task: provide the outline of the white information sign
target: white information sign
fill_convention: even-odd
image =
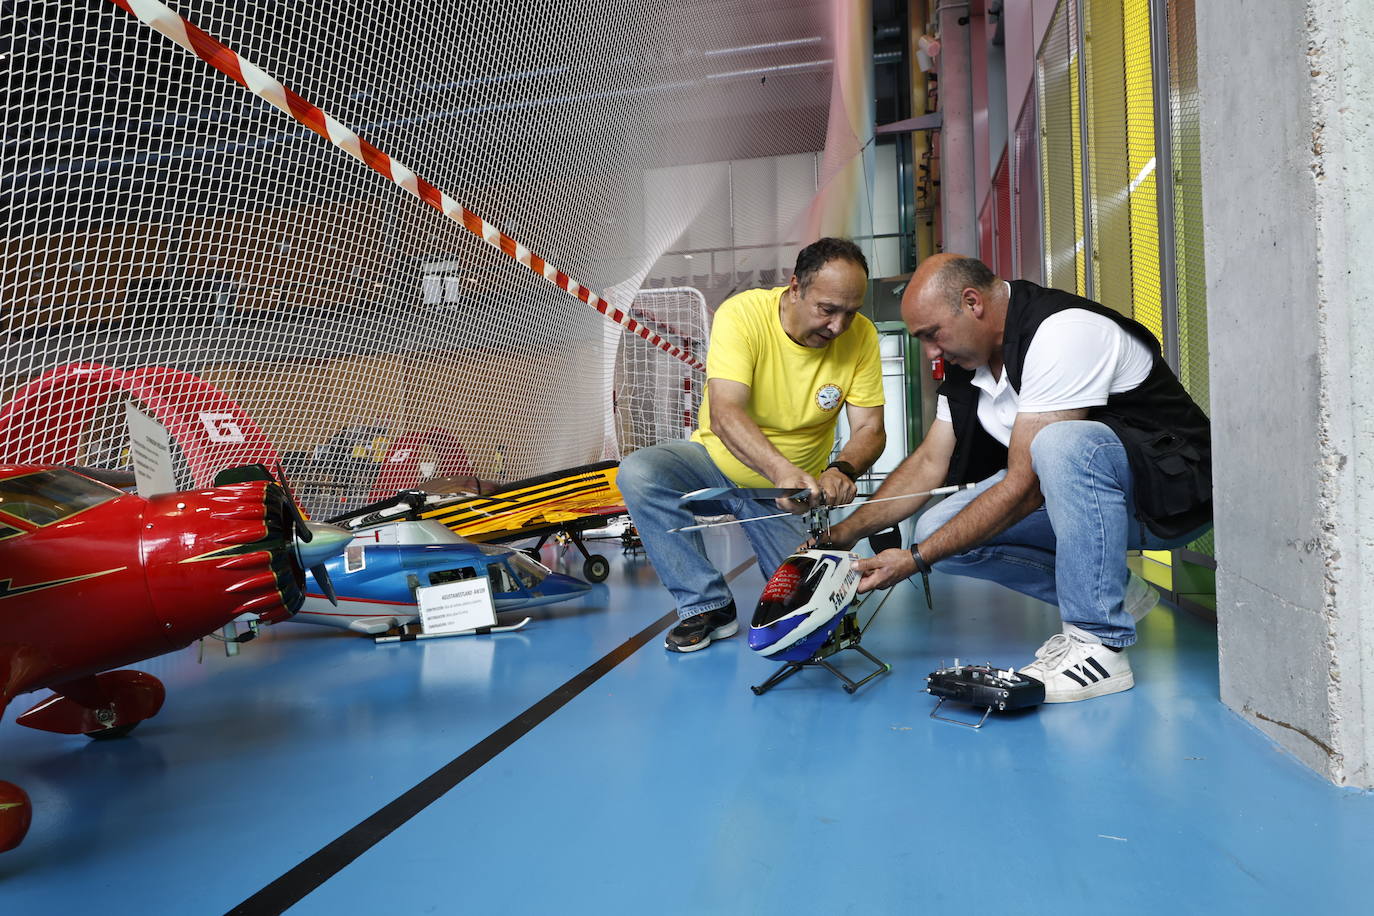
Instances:
[[[173,466],[170,436],[165,427],[135,406],[133,402],[127,402],[126,407],[126,420],[130,437],[130,450],[135,476],[137,493],[145,499],[160,493],[168,493],[177,491]]]
[[[495,624],[495,611],[488,578],[483,576],[437,585],[417,588],[416,593],[424,632],[428,635],[457,632]]]

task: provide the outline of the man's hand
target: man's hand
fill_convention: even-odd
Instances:
[[[851,550],[858,539],[847,534],[843,522],[831,527],[827,533],[822,545],[816,538],[809,539],[803,544],[801,549],[805,549],[818,546],[832,547],[837,549],[846,550]]]
[[[782,497],[775,500],[776,505],[784,511],[796,514],[805,514],[821,498],[823,491],[817,480],[798,467],[794,467],[789,471],[780,475],[772,481],[779,489],[806,489],[810,491],[810,499],[805,502],[800,502],[790,497]]]
[[[825,496],[827,505],[832,506],[847,504],[853,500],[857,492],[856,484],[850,478],[837,468],[827,468],[818,479],[818,483]]]
[[[908,550],[894,548],[883,551],[872,558],[858,560],[854,567],[862,574],[858,587],[858,593],[864,593],[880,588],[888,588],[917,573],[918,569],[914,558]]]

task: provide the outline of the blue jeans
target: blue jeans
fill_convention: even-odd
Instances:
[[[1165,540],[1151,533],[1133,512],[1133,479],[1124,447],[1110,427],[1095,421],[1060,421],[1042,428],[1031,444],[1033,467],[1038,476],[1045,504],[1021,521],[975,547],[932,564],[943,572],[995,581],[1021,593],[1059,607],[1063,621],[1096,635],[1106,646],[1127,647],[1136,641],[1135,624],[1122,604],[1129,574],[1125,558],[1128,549],[1158,550],[1185,545],[1210,529],[1210,523],[1180,538]],[[955,493],[917,519],[915,541],[924,540],[979,495],[1006,475],[1004,470],[968,490]]]
[[[732,514],[741,519],[774,514],[780,511],[772,500],[729,499],[679,506],[678,498],[685,493],[707,487],[728,487],[736,485],[718,469],[703,446],[689,441],[670,441],[637,450],[622,460],[616,481],[653,567],[677,603],[679,619],[725,606],[733,600],[724,577],[707,556],[702,531],[668,533],[668,529],[695,524],[694,515]],[[768,579],[786,557],[807,538],[801,515],[738,525],[750,542],[764,577]]]

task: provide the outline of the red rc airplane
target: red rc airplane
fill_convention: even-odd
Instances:
[[[159,711],[165,695],[162,683],[145,672],[112,669],[179,649],[246,613],[272,623],[290,617],[303,603],[306,567],[319,576],[325,559],[344,550],[350,535],[334,527],[305,522],[289,495],[260,467],[237,468],[220,476],[212,488],[140,498],[65,468],[0,465],[0,715],[15,695],[45,688],[54,692],[17,718],[19,724],[43,730],[101,738],[121,736]],[[0,780],[0,853],[21,843],[31,820],[31,803],[21,788]]]

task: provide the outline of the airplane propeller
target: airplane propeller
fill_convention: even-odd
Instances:
[[[338,545],[352,539],[352,533],[333,525],[308,520],[295,500],[287,479],[278,465],[276,478],[263,464],[251,464],[226,469],[215,475],[214,486],[258,480],[273,482],[280,486],[287,496],[287,502],[291,509],[293,531],[297,557],[302,567],[309,570],[326,597],[333,605],[338,606],[337,594],[324,561],[338,553]]]

